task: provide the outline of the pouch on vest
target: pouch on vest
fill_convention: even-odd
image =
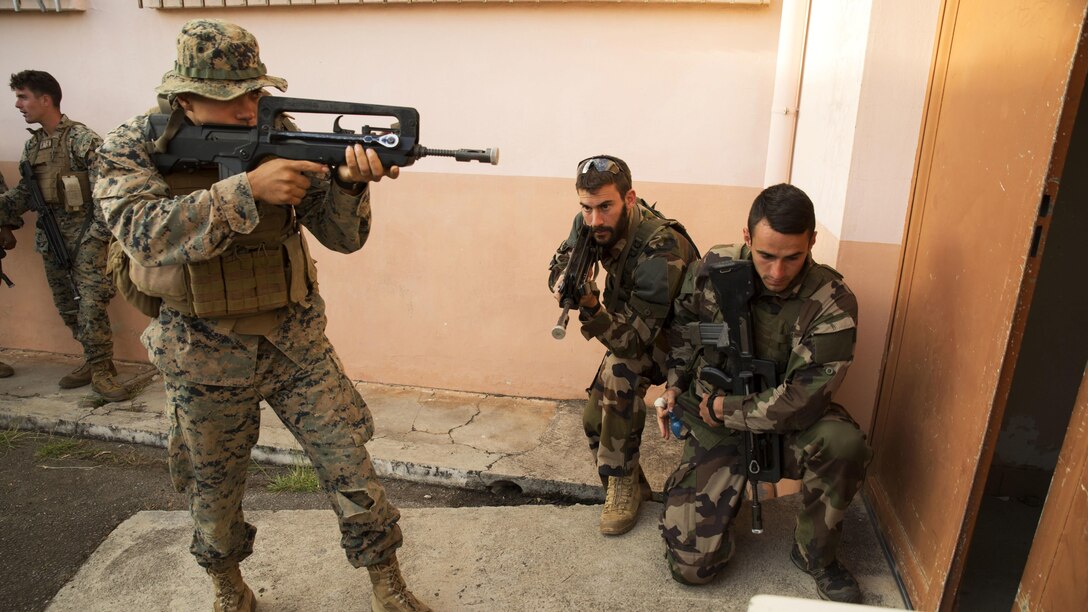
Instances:
[[[91,191],[87,172],[71,172],[58,175],[57,183],[57,191],[60,201],[64,204],[67,211],[72,212],[78,212],[84,210],[86,204],[91,201]]]
[[[142,292],[133,281],[131,277],[130,260],[118,240],[112,239],[109,244],[106,271],[113,279],[117,289],[125,299],[129,303],[146,316],[153,318],[158,318],[162,299]]]

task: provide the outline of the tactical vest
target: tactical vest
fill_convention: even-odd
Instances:
[[[621,270],[621,274],[608,274],[603,300],[606,310],[616,312],[622,304],[628,304],[642,316],[664,317],[672,304],[658,305],[632,300],[635,279],[634,273],[639,256],[654,235],[665,228],[670,227],[687,240],[693,253],[687,264],[700,257],[697,248],[681,223],[675,220],[664,217],[660,212],[640,198],[634,210],[643,217],[636,229],[635,235],[625,246],[618,259],[617,269]]]
[[[833,281],[842,279],[842,275],[832,268],[822,264],[813,263],[809,270],[805,273],[796,295],[786,299],[780,299],[767,295],[754,297],[750,304],[753,326],[754,357],[774,361],[779,380],[783,379],[794,345],[794,340],[800,341],[800,330],[795,330],[803,306],[820,288]],[[721,251],[724,256],[740,260],[743,248],[741,245],[734,245]]]
[[[227,251],[217,257],[201,262],[153,267],[144,267],[133,261],[128,262],[128,280],[141,294],[160,299],[170,307],[184,314],[205,318],[242,318],[272,311],[303,300],[316,280],[316,269],[300,232],[293,207],[258,204],[259,223],[251,233],[236,235]],[[219,179],[217,169],[197,173],[174,173],[164,177],[176,197],[209,187]],[[118,287],[128,297],[131,287]]]
[[[70,122],[51,136],[46,134],[44,129],[35,130],[31,151],[28,157],[46,204],[58,206],[63,205],[68,211],[75,212],[83,210],[86,204],[91,201],[91,192],[88,171],[74,171],[71,164],[71,154],[68,139],[68,132],[75,126],[86,127],[77,122]]]

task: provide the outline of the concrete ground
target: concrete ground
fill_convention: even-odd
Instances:
[[[793,517],[800,503],[797,495],[764,501],[765,533],[752,536],[746,509],[738,519],[738,551],[724,575],[712,584],[697,588],[681,586],[668,576],[656,522],[662,506],[648,502],[635,529],[625,536],[605,538],[595,530],[603,496],[585,444],[576,403],[357,383],[374,414],[378,432],[367,446],[383,476],[467,488],[517,487],[530,495],[567,497],[591,505],[408,509],[402,512],[406,543],[399,556],[407,577],[417,593],[439,610],[559,610],[595,608],[642,610],[678,605],[688,609],[743,610],[757,593],[815,599],[815,584],[788,561]],[[210,607],[208,580],[187,554],[191,526],[185,512],[140,512],[118,527],[53,601],[50,610],[190,610]],[[0,349],[0,360],[15,366],[16,376],[0,380],[0,428],[21,428],[164,446],[167,428],[161,382],[145,364],[119,364],[122,378],[150,381],[134,400],[104,405],[88,388],[62,391],[55,382],[79,363],[69,356]],[[251,512],[247,518],[260,528],[255,552],[242,566],[263,610],[367,609],[369,584],[364,572],[353,570],[344,559],[333,513],[326,511]],[[903,608],[903,602],[860,499],[848,511],[841,558],[860,580],[867,605]],[[265,406],[257,459],[282,463],[303,461],[298,445]],[[679,456],[679,443],[661,441],[650,422],[642,449],[642,465],[657,492]]]

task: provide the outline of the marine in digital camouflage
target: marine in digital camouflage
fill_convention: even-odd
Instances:
[[[741,431],[784,433],[783,476],[802,480],[802,510],[796,522],[795,539],[808,568],[822,568],[835,561],[845,510],[861,486],[871,453],[862,433],[843,407],[831,401],[832,394],[840,385],[853,358],[858,303],[838,273],[826,266],[813,263],[810,256],[790,286],[779,294],[769,291],[757,280],[757,291],[751,302],[756,358],[775,361],[781,385],[745,396],[725,396],[723,418],[726,426],[711,428],[690,412],[710,390],[696,375],[704,365],[721,366],[714,355],[685,341],[684,327],[693,323],[721,323],[723,319],[708,272],[711,265],[724,259],[752,259],[748,246],[715,246],[698,263],[690,266],[674,306],[674,317],[666,333],[669,343],[668,386],[685,390],[678,403],[689,407],[683,418],[686,436],[680,465],[665,484],[666,501],[661,523],[668,564],[675,579],[692,585],[712,581],[733,554],[732,525],[747,483]]]
[[[109,232],[94,202],[89,197],[81,208],[73,210],[62,204],[51,204],[72,262],[76,289],[80,299],[76,299],[67,280],[67,272],[60,267],[55,255],[49,251],[44,232],[38,227],[35,232],[35,249],[42,254],[46,277],[54,302],[63,321],[83,348],[85,361],[93,367],[112,361],[113,349],[112,334],[107,307],[115,292],[113,280],[105,271]],[[54,155],[64,155],[61,149],[66,148],[70,171],[90,173],[92,182],[96,168],[96,150],[102,141],[98,134],[63,114],[51,137],[43,128],[30,130],[31,136],[25,144],[21,159],[36,167],[48,164]],[[0,195],[0,226],[23,227],[22,215],[31,208],[30,192],[21,181]]]
[[[151,360],[164,375],[170,400],[170,463],[175,485],[188,496],[195,525],[192,550],[201,566],[212,569],[228,567],[250,554],[255,528],[244,521],[240,503],[249,454],[259,432],[260,400],[264,399],[295,436],[314,465],[339,519],[343,546],[350,562],[357,567],[374,565],[392,557],[401,542],[398,511],[387,501],[364,444],[374,432],[370,411],[345,374],[326,334],[325,306],[314,282],[303,300],[252,318],[209,319],[186,315],[164,304],[141,337]],[[184,195],[174,194],[152,160],[153,143],[148,138],[148,116],[131,119],[110,133],[100,151],[100,173],[94,189],[109,227],[132,261],[148,268],[206,261],[230,250],[234,241],[254,230],[271,206],[254,201],[246,175],[239,174]],[[368,189],[355,196],[326,180],[315,178],[303,201],[293,209],[300,223],[328,249],[346,254],[361,249],[369,234],[371,217]]]
[[[661,331],[671,313],[671,302],[679,290],[687,264],[696,258],[696,251],[689,241],[671,226],[664,225],[653,233],[639,249],[628,249],[640,226],[658,218],[640,198],[629,217],[627,227],[615,244],[601,254],[601,264],[608,275],[601,308],[593,317],[580,312],[581,333],[587,340],[596,338],[608,349],[588,390],[589,396],[583,415],[583,426],[603,484],[611,476],[629,476],[638,464],[640,445],[646,417],[645,394],[650,385],[664,383],[667,343]],[[580,213],[575,219],[570,236],[561,244],[550,265],[549,287],[553,286],[563,271],[582,225]],[[625,262],[625,255],[634,260]]]

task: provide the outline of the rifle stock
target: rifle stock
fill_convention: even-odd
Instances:
[[[269,157],[313,161],[335,167],[345,163],[345,147],[359,143],[376,151],[385,168],[410,166],[418,159],[428,156],[452,157],[458,161],[478,161],[498,164],[499,149],[430,149],[419,144],[420,117],[416,108],[271,96],[265,96],[259,99],[256,127],[212,125],[181,125],[170,139],[164,152],[153,155],[157,169],[164,173],[218,166],[220,179],[251,170]],[[338,114],[331,132],[290,131],[277,128],[277,119],[285,113]],[[390,117],[390,127],[362,126],[359,133],[340,127],[340,118],[351,116]],[[150,117],[150,137],[155,141],[167,131],[170,115],[153,113]]]

